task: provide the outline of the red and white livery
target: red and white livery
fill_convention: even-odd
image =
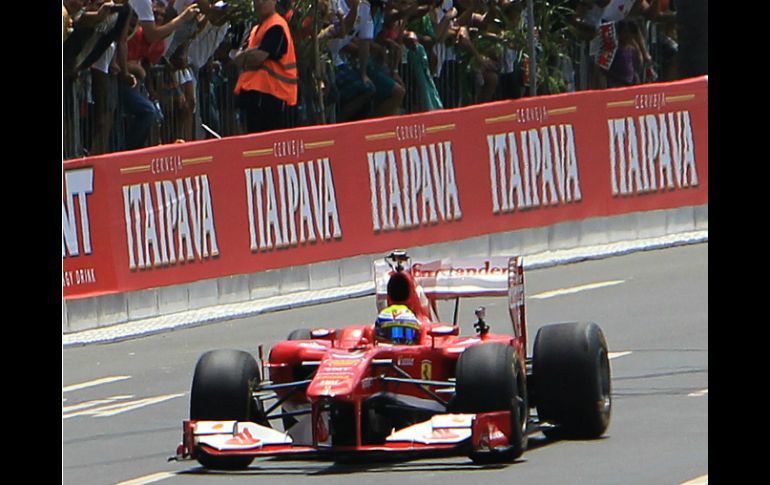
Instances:
[[[255,457],[288,454],[326,455],[333,459],[354,455],[365,459],[368,453],[396,452],[414,455],[430,451],[460,454],[482,463],[514,460],[525,451],[530,433],[541,431],[552,437],[596,438],[604,434],[610,419],[610,374],[605,337],[595,322],[563,323],[542,326],[536,337],[532,357],[528,359],[522,258],[518,257],[459,258],[412,262],[405,250],[396,250],[375,265],[376,304],[379,310],[391,305],[406,305],[420,322],[420,337],[415,344],[392,344],[375,337],[373,322],[334,328],[297,329],[271,349],[267,360],[239,350],[215,350],[203,354],[196,365],[191,394],[190,418],[183,423],[183,440],[177,451],[177,459],[197,459],[205,468],[238,469],[247,467]],[[506,297],[511,324],[511,334],[492,334],[482,307],[476,310],[475,334],[462,336],[457,321],[457,306],[452,322],[439,318],[437,300],[458,300],[467,297]]]

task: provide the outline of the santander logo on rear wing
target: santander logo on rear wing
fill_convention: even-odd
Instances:
[[[407,268],[428,297],[434,299],[452,299],[458,297],[507,296],[511,288],[517,286],[518,279],[516,275],[521,274],[523,284],[522,257],[511,257],[497,256],[485,258],[449,258],[427,261],[413,260],[411,266]],[[391,269],[385,261],[374,261],[376,292],[378,296],[387,294],[387,285]]]
[[[524,319],[524,292],[523,257],[495,256],[489,257],[447,258],[436,260],[411,260],[411,266],[406,267],[411,273],[418,286],[417,292],[423,292],[425,297],[432,300],[444,300],[457,298],[507,296],[509,301],[509,309],[516,337],[522,335]],[[387,298],[387,285],[392,268],[384,261],[375,261],[374,266],[376,296],[379,301]]]

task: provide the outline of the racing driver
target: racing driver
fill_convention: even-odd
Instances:
[[[405,344],[409,345],[418,343],[420,338],[420,325],[415,315],[406,305],[395,304],[386,308],[380,312],[375,322],[374,336],[378,341],[393,344]]]

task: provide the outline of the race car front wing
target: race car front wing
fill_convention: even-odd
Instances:
[[[437,414],[430,419],[393,432],[385,440],[383,444],[350,446],[318,445],[296,445],[289,434],[252,422],[222,421],[203,421],[187,420],[183,422],[183,441],[177,449],[175,460],[195,459],[201,453],[216,456],[241,455],[256,456],[271,456],[287,454],[329,454],[359,452],[417,452],[431,450],[466,452],[503,451],[510,446],[511,419],[510,410],[486,413],[468,414]]]

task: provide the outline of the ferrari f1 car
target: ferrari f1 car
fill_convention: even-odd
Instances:
[[[594,323],[559,323],[541,327],[535,338],[532,357],[526,357],[527,343],[522,259],[518,257],[471,258],[418,262],[399,249],[375,264],[376,299],[379,310],[394,304],[407,306],[417,319],[419,331],[413,342],[381,342],[372,323],[335,328],[298,329],[272,348],[266,361],[260,348],[258,358],[239,350],[213,350],[202,355],[195,368],[191,392],[190,419],[183,422],[183,440],[177,449],[176,459],[195,459],[207,469],[239,469],[248,467],[255,457],[282,455],[321,455],[336,461],[382,453],[405,453],[409,455],[431,452],[465,455],[477,463],[512,462],[526,450],[529,434],[541,431],[548,437],[589,439],[602,436],[609,423],[611,410],[609,352],[602,330]],[[475,335],[460,336],[456,305],[452,323],[439,319],[437,301],[490,296],[506,296],[513,334],[503,335],[491,333],[483,308],[476,309]]]

